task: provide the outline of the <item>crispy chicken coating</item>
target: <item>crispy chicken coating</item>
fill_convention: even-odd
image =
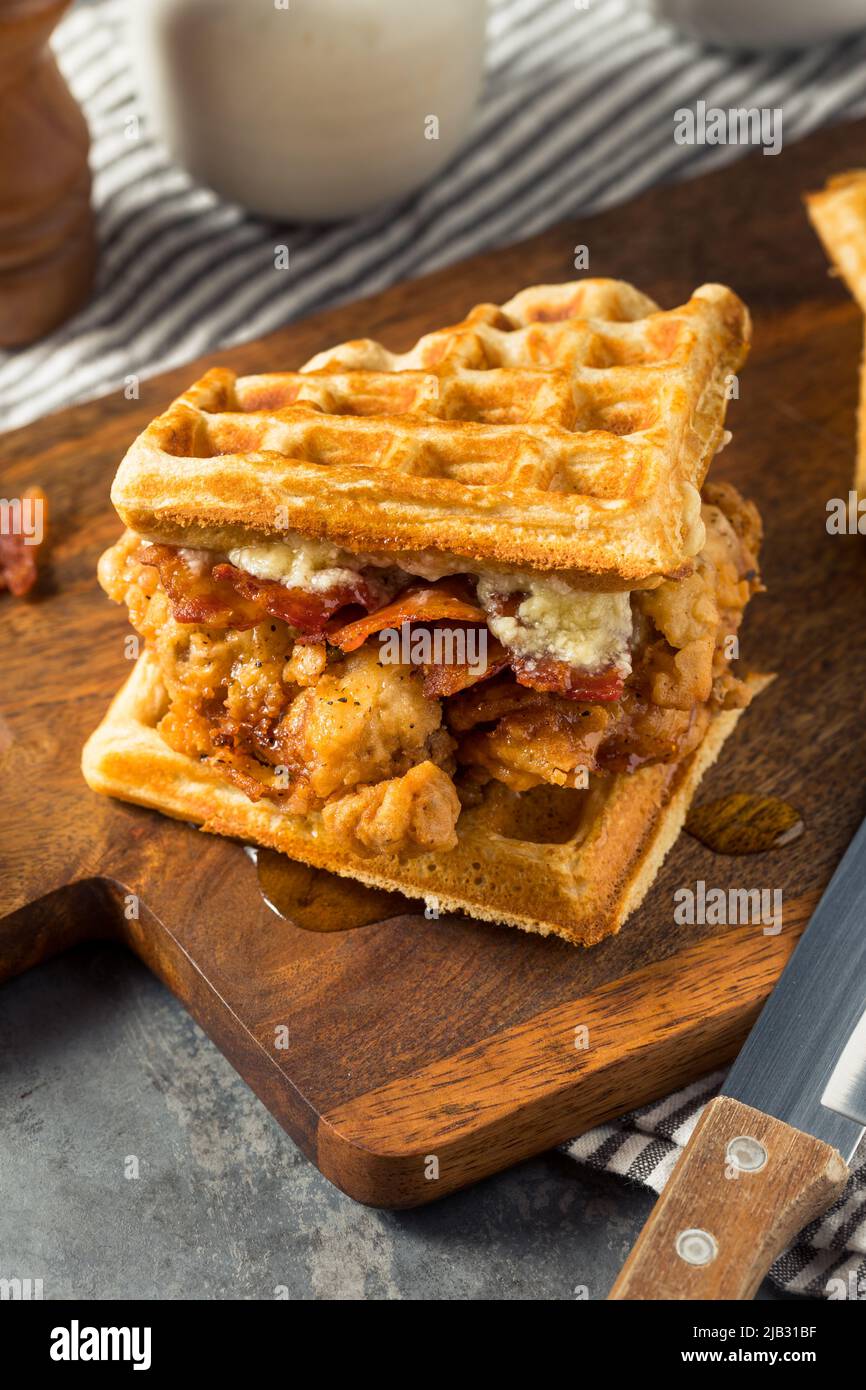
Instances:
[[[342,834],[357,850],[392,853],[396,851],[415,853],[452,850],[457,844],[455,826],[462,807],[451,778],[432,762],[426,761],[416,765],[403,775],[350,792],[327,804],[322,811],[322,818],[329,830]]]
[[[292,809],[308,809],[357,786],[397,777],[433,755],[436,762],[446,761],[452,743],[441,727],[440,703],[425,696],[419,672],[408,666],[381,664],[376,646],[366,645],[329,667],[316,684],[298,693],[274,734],[273,759],[288,768],[293,787]]]

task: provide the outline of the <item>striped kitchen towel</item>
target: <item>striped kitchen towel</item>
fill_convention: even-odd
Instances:
[[[466,145],[445,171],[424,189],[383,211],[329,227],[277,226],[247,215],[191,182],[148,131],[130,68],[124,23],[127,6],[142,0],[79,0],[54,34],[59,61],[90,123],[101,268],[96,296],[86,308],[49,338],[15,353],[0,354],[0,428],[9,428],[68,403],[118,387],[128,373],[146,376],[216,348],[251,339],[316,309],[355,298],[486,249],[528,236],[569,215],[617,203],[664,179],[698,174],[740,156],[745,146],[678,146],[672,138],[672,112],[700,100],[724,108],[747,105],[782,109],[785,140],[791,142],[824,123],[866,112],[866,33],[800,52],[745,54],[701,47],[654,20],[638,0],[491,0],[487,76],[482,103]],[[288,245],[293,274],[273,276],[274,242]],[[142,133],[134,142],[126,138],[130,117],[142,117]]]
[[[565,1152],[583,1164],[621,1175],[660,1194],[693,1131],[704,1106],[719,1090],[726,1072],[718,1071],[661,1101],[629,1113],[615,1122],[595,1128],[565,1146]],[[845,1191],[824,1217],[811,1223],[773,1266],[769,1275],[777,1286],[789,1292],[830,1299],[866,1299],[866,1140],[862,1142],[850,1165],[851,1176]]]

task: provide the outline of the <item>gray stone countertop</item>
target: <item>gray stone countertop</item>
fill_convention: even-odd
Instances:
[[[0,1277],[42,1278],[45,1299],[273,1299],[281,1288],[290,1299],[571,1300],[582,1285],[590,1299],[603,1299],[652,1206],[652,1195],[618,1178],[586,1170],[559,1153],[549,1153],[425,1208],[407,1212],[378,1211],[358,1205],[329,1184],[301,1153],[180,1005],[138,960],[116,947],[88,944],[4,985],[0,991]],[[766,1283],[760,1297],[782,1297]],[[137,1159],[138,1178],[125,1176]]]

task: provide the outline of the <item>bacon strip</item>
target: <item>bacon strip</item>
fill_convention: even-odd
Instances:
[[[141,563],[157,567],[176,621],[245,630],[269,617],[276,617],[307,635],[322,635],[329,619],[338,609],[348,606],[374,607],[381,595],[377,588],[360,577],[357,582],[341,584],[321,593],[290,589],[273,580],[259,580],[228,563],[219,563],[198,573],[185,561],[176,548],[159,544],[147,544],[138,551],[137,557]]]
[[[466,598],[466,586],[450,580],[442,580],[433,585],[409,588],[391,603],[354,622],[328,630],[327,635],[329,642],[347,652],[357,650],[369,636],[388,628],[398,628],[405,622],[425,623],[446,620],[457,622],[486,623],[481,609]]]
[[[508,653],[492,635],[488,633],[485,668],[480,671],[467,663],[429,664],[422,665],[422,684],[424,692],[430,698],[449,697],[480,682],[491,678],[505,668],[509,662]]]
[[[287,588],[275,580],[261,580],[223,561],[199,573],[186,562],[176,547],[148,543],[137,552],[140,563],[157,566],[176,621],[245,630],[269,616],[282,620],[308,638],[326,639],[347,653],[358,649],[371,635],[405,624],[467,623],[487,625],[484,612],[473,600],[471,585],[459,576],[409,588],[391,602],[377,608],[383,592],[375,582],[361,577],[321,593]],[[614,702],[622,696],[624,681],[615,669],[587,675],[552,657],[526,657],[513,654],[488,633],[486,669],[479,674],[465,663],[422,666],[425,693],[432,697],[448,697],[496,674],[510,663],[518,683],[540,692],[553,692],[581,702]],[[368,609],[366,616],[346,623],[332,616],[348,606]],[[499,612],[520,602],[512,596],[503,601]]]
[[[274,580],[260,580],[228,563],[215,565],[212,572],[215,580],[229,583],[245,601],[258,607],[270,616],[278,618],[307,635],[321,635],[329,619],[340,609],[349,606],[374,607],[383,595],[377,585],[369,583],[360,577],[353,581],[335,585],[326,591],[316,592],[286,587]],[[258,621],[264,615],[260,611]]]
[[[524,657],[511,655],[510,660],[516,679],[520,684],[540,692],[552,692],[573,700],[588,703],[605,703],[620,700],[624,689],[624,679],[615,668],[591,674],[584,673],[553,657]]]
[[[178,622],[237,627],[242,630],[254,626],[261,618],[261,613],[255,605],[243,602],[232,585],[214,580],[209,569],[197,574],[183,559],[175,547],[159,544],[144,544],[135,555],[141,564],[157,567],[162,585],[169,599],[174,617]]]
[[[37,575],[36,554],[38,546],[25,544],[24,536],[18,533],[6,535],[0,534],[0,590],[7,589],[14,597],[23,597],[35,586]]]

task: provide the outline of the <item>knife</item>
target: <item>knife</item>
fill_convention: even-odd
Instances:
[[[719,1095],[709,1103],[608,1297],[613,1300],[750,1299],[775,1258],[807,1223],[825,1212],[847,1184],[849,1164],[866,1126],[866,820],[846,852],[782,975],[760,1014]]]

